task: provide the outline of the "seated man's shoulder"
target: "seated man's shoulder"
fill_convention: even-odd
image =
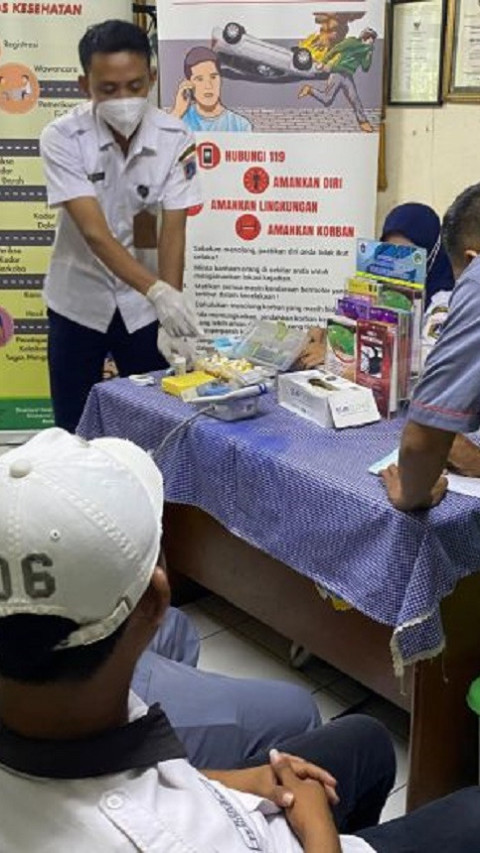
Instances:
[[[477,286],[480,282],[480,256],[473,259],[468,265],[458,280],[453,292],[454,293],[461,289],[461,286],[476,284]]]
[[[471,261],[458,279],[453,290],[450,295],[449,306],[449,313],[455,315],[463,309],[471,319],[472,314],[478,315],[480,308],[480,256]]]

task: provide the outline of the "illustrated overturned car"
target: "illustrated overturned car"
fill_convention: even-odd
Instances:
[[[261,82],[287,82],[302,79],[318,79],[324,77],[324,73],[318,71],[309,48],[295,46],[290,49],[274,43],[259,39],[247,33],[241,24],[230,22],[222,28],[215,28],[212,33],[212,49],[217,53],[221,74],[226,77]]]

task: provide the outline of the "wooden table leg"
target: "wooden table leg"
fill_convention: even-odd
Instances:
[[[407,801],[407,808],[410,810],[463,786],[478,783],[478,720],[468,708],[465,698],[470,682],[480,674],[480,573],[466,578],[458,584],[454,592],[443,602],[442,614],[447,644],[445,653],[431,661],[424,661],[416,665],[415,669],[410,749],[410,770]]]

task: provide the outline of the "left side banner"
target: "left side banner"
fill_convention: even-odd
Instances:
[[[28,431],[41,429],[53,423],[47,367],[47,320],[41,292],[54,236],[56,213],[48,208],[39,151],[39,136],[45,125],[77,104],[81,98],[77,85],[79,71],[77,45],[88,26],[111,17],[131,19],[132,0],[84,0],[80,2],[4,2],[0,0],[0,431]]]

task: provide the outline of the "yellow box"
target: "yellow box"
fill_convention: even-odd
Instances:
[[[163,378],[161,384],[162,390],[167,393],[177,396],[181,396],[184,391],[188,389],[195,388],[201,385],[212,381],[212,376],[202,371],[195,371],[179,376],[168,376]]]

